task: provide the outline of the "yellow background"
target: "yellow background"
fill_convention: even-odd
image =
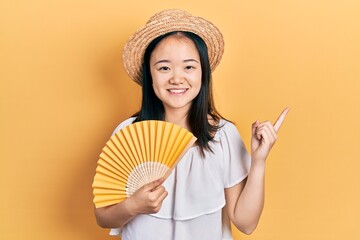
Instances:
[[[91,185],[98,155],[115,126],[139,108],[140,88],[125,74],[121,61],[121,52],[127,38],[156,12],[166,8],[182,8],[213,21],[224,34],[226,45],[223,60],[214,75],[216,105],[223,115],[236,122],[248,148],[250,144],[250,128],[253,121],[275,120],[284,107],[290,106],[291,110],[279,134],[279,139],[268,159],[266,182],[266,205],[259,225],[253,235],[247,236],[234,230],[235,239],[271,240],[322,239],[360,239],[359,136],[360,110],[360,0],[326,1],[303,0],[241,1],[126,1],[114,0],[98,1],[50,0],[14,1],[0,0],[0,123],[1,145],[0,176],[0,239],[88,239],[115,239],[108,236],[108,231],[97,226],[93,215],[92,192]]]

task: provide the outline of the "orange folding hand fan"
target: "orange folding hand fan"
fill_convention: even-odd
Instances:
[[[93,184],[94,201],[96,208],[110,205],[118,203],[130,196],[138,189],[147,183],[153,181],[162,177],[167,178],[177,163],[196,140],[192,133],[177,125],[168,122],[151,120],[131,124],[122,129],[110,138],[99,157]]]

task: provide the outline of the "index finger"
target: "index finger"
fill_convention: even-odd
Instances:
[[[274,128],[277,133],[282,124],[289,110],[289,107],[288,107],[286,108],[285,108],[276,121],[274,125]]]

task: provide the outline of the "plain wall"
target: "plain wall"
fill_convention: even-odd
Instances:
[[[222,61],[213,74],[216,106],[222,114],[235,122],[249,150],[251,124],[256,120],[274,122],[284,107],[290,106],[290,111],[279,133],[279,138],[267,160],[265,209],[257,229],[250,237],[233,230],[235,239],[272,240],[293,240],[314,239],[319,240],[360,239],[360,187],[359,161],[360,83],[360,0],[328,1],[301,0],[249,1],[196,1],[192,0],[174,1],[120,1],[26,0],[10,1],[0,0],[0,138],[1,153],[0,168],[0,239],[60,239],[116,239],[108,236],[108,231],[97,226],[94,218],[91,186],[99,153],[116,125],[139,109],[140,88],[126,75],[121,63],[121,53],[126,40],[156,12],[168,8],[181,8],[210,20],[222,30],[225,40],[225,51]]]

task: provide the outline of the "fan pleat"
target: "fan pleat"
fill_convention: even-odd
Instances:
[[[147,125],[149,137],[149,142],[150,146],[149,150],[150,154],[150,158],[147,160],[150,162],[155,161],[153,160],[157,158],[155,157],[156,153],[156,133],[157,129],[156,129],[158,125],[156,124],[159,122],[154,121],[150,121],[143,124],[146,125]],[[147,181],[151,180],[150,179],[149,175],[150,176],[152,172],[152,169],[150,164],[146,164],[146,170],[149,174],[147,177]]]
[[[155,146],[154,150],[155,150],[154,158],[150,160],[153,161],[159,161],[160,159],[159,154],[160,156],[160,149],[162,145],[161,143],[165,143],[166,142],[162,141],[163,139],[163,130],[164,124],[163,126],[162,122],[155,122],[155,124],[157,124],[156,128],[155,139]]]
[[[112,158],[107,154],[109,151],[109,150],[106,145],[106,147],[103,150],[103,151],[100,155],[99,161],[102,163],[101,159],[102,160],[113,167],[113,168],[117,169],[121,169],[127,173],[128,174],[130,174],[131,170],[128,166],[125,165],[125,163],[120,163],[122,162],[120,159]]]
[[[140,121],[142,132],[143,132],[144,140],[145,150],[146,158],[144,158],[148,160],[151,159],[151,155],[150,150],[151,150],[150,143],[151,141],[149,131],[150,127],[148,123],[147,125],[147,122],[143,121],[141,123]]]
[[[143,151],[144,159],[143,161],[145,162],[151,159],[151,154],[150,149],[151,149],[150,145],[149,126],[149,121],[143,121],[139,123],[141,127],[137,128],[139,133],[139,140],[142,136],[143,141],[140,141]],[[148,179],[149,173],[150,175],[149,169],[148,169],[144,167],[144,174],[145,174],[144,178],[147,179]]]
[[[98,164],[99,164],[96,170],[97,172],[101,172],[101,173],[106,175],[107,176],[111,177],[115,179],[119,178],[119,174],[114,172],[114,170],[113,172],[110,166],[109,168],[109,164],[107,167],[102,166],[105,165],[106,165],[103,161],[99,160]],[[108,169],[110,168],[111,170]]]
[[[101,180],[103,179],[96,178],[96,181],[94,181],[93,186],[95,188],[94,191],[96,188],[107,189],[113,189],[120,190],[124,190],[126,189],[121,189],[122,186],[124,186],[120,184],[120,185],[116,183],[112,183],[107,181]]]
[[[101,207],[105,207],[107,206],[116,204],[120,202],[118,199],[116,200],[108,200],[101,202],[98,201],[100,200],[97,200],[98,202],[96,207],[98,208]]]
[[[173,125],[172,133],[174,134],[169,134],[169,138],[167,142],[167,147],[165,151],[164,158],[164,164],[168,166],[172,166],[168,163],[170,162],[170,163],[174,161],[172,158],[172,156],[170,154],[176,146],[175,143],[177,142],[179,130],[180,130],[180,127]]]
[[[155,126],[156,122],[151,121],[150,120],[149,125],[150,147],[149,152],[150,150],[150,157],[149,161],[151,161],[155,159],[156,145],[155,146],[156,136],[156,130]]]
[[[127,170],[127,172],[131,172],[131,167],[127,164],[128,160],[128,156],[123,154],[124,152],[119,149],[120,148],[120,144],[116,136],[114,136],[110,138],[110,139],[107,143],[105,148],[104,148],[103,152],[107,153],[110,151],[117,157],[112,157],[112,158],[120,168],[121,169]]]
[[[184,131],[182,131],[183,133],[182,137],[179,136],[177,140],[178,147],[176,148],[175,149],[173,157],[171,158],[173,162],[167,164],[172,165],[173,165],[174,162],[177,161],[183,150],[184,149],[188,149],[193,144],[190,141],[192,137],[193,136],[186,137],[189,135]]]
[[[123,133],[126,144],[124,144],[124,145],[127,150],[129,157],[130,155],[130,160],[134,166],[136,166],[140,164],[136,155],[136,150],[134,146],[132,137],[130,133],[129,132],[129,127],[126,127],[122,133]]]
[[[133,157],[129,148],[127,144],[126,138],[124,136],[124,131],[121,131],[115,134],[119,143],[118,147],[120,152],[123,154],[124,158],[124,163],[131,171],[136,166],[134,162],[133,161]]]
[[[134,126],[132,125],[130,125],[125,129],[124,134],[129,141],[128,143],[131,150],[131,152],[133,155],[133,160],[136,164],[136,166],[142,163],[139,155],[138,148],[139,148],[138,144],[138,140],[135,132],[133,131],[132,130]]]
[[[183,130],[179,127],[176,128],[178,128],[176,133],[177,133],[175,137],[175,134],[172,142],[172,145],[168,154],[168,157],[165,159],[167,160],[166,165],[171,166],[174,161],[176,161],[177,157],[176,153],[178,150],[179,145],[180,145],[183,140],[184,132],[186,135],[186,132],[180,130]]]
[[[162,124],[161,133],[161,138],[159,140],[160,144],[156,146],[159,146],[159,152],[158,159],[162,164],[164,160],[164,153],[166,150],[168,143],[169,131],[169,127],[171,127],[171,125],[166,124]]]
[[[139,158],[141,163],[145,162],[146,156],[145,150],[144,141],[137,141],[138,145],[138,152]],[[135,132],[137,139],[144,139],[143,130],[143,125],[140,126],[142,127],[135,128],[135,127],[133,128]]]
[[[132,168],[131,167],[128,163],[127,156],[122,154],[122,151],[118,148],[120,148],[120,144],[117,138],[117,136],[114,136],[110,138],[110,139],[107,143],[103,150],[103,151],[100,155],[100,159],[102,159],[110,164],[115,167],[118,166],[119,171],[124,174],[128,174],[130,173]],[[109,152],[111,152],[114,154],[109,154]],[[113,157],[109,156],[112,155]]]
[[[134,157],[137,164],[137,166],[143,163],[144,162],[142,156],[140,143],[139,143],[138,139],[140,139],[135,128],[136,125],[132,124],[127,127],[127,128],[132,141],[131,140],[131,144],[133,147],[132,151],[134,152]],[[141,168],[141,174],[142,176],[146,176],[145,170]]]
[[[116,170],[120,170],[121,168],[121,164],[120,164],[118,159],[110,157],[110,155],[106,152],[110,151],[106,148],[104,148],[102,153],[100,154],[99,159],[100,160],[102,160],[98,163],[104,163],[100,165],[102,165],[108,169],[110,170],[112,169]],[[117,171],[113,173],[118,173]],[[130,172],[129,169],[128,172]]]
[[[143,164],[147,161],[148,161],[150,155],[148,151],[147,151],[149,148],[149,136],[147,130],[147,125],[143,125],[148,121],[142,121],[138,123],[138,127],[135,128],[137,135],[138,139],[143,139],[142,141],[138,141],[139,143],[141,159],[142,164]],[[143,168],[143,178],[146,178],[149,174],[148,170],[145,168]]]
[[[118,163],[119,157],[115,154],[111,147],[111,141],[109,141],[104,148],[102,152],[102,154],[107,156],[107,157],[111,159],[109,162],[110,164],[114,165],[114,168]]]
[[[118,180],[120,180],[126,183],[127,179],[127,175],[124,174],[120,171],[114,171],[114,169],[109,170],[110,167],[109,166],[105,167],[103,166],[107,164],[101,159],[100,161],[99,159],[97,170],[96,168],[96,172],[104,175],[111,178]]]
[[[93,184],[94,203],[97,208],[107,206],[121,202],[128,197],[145,184],[160,178],[169,176],[171,171],[183,155],[192,145],[197,139],[187,130],[171,123],[154,120],[147,120],[128,125],[112,136],[106,144],[99,157]]]
[[[126,179],[119,177],[121,178],[114,178],[110,176],[108,176],[104,174],[96,174],[95,179],[97,179],[104,182],[109,182],[114,184],[118,184],[120,186],[126,186]],[[99,172],[97,169],[97,173],[102,173],[100,169],[99,168]]]
[[[108,195],[96,195],[94,199],[97,203],[97,206],[95,207],[103,207],[119,203],[122,200],[118,197],[120,196]],[[127,197],[125,196],[122,198],[124,199]]]
[[[155,158],[151,160],[154,162],[160,162],[162,161],[162,157],[161,157],[164,145],[166,144],[166,140],[164,138],[164,129],[166,126],[162,123],[164,122],[157,122],[157,126],[158,125],[156,128],[157,130],[156,137],[156,145],[155,143],[156,149]],[[150,164],[151,168],[152,175],[157,175],[159,170],[157,166],[157,165]]]
[[[94,194],[99,195],[126,195],[126,191],[115,189],[108,189],[102,188],[98,188],[94,190]]]

